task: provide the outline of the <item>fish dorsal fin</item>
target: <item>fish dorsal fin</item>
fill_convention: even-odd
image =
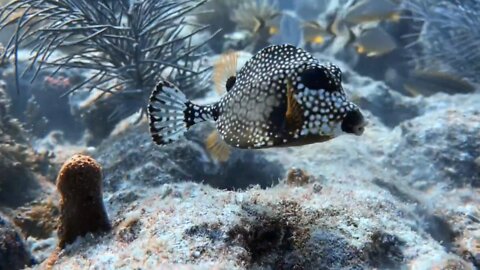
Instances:
[[[220,58],[216,61],[214,65],[213,78],[215,85],[216,92],[221,95],[232,88],[235,82],[237,70],[237,66],[238,54],[237,52],[228,52],[220,56]]]
[[[210,154],[214,159],[218,161],[223,162],[227,161],[230,156],[231,152],[230,146],[223,140],[218,132],[219,131],[214,131],[206,138],[205,143],[206,148]]]
[[[290,131],[301,129],[301,128],[303,124],[303,111],[300,105],[297,101],[294,96],[294,91],[293,87],[290,82],[288,82],[287,87],[287,107],[285,115],[286,120],[287,128]]]
[[[315,44],[323,44],[325,41],[323,34],[325,31],[319,23],[315,21],[309,21],[304,23],[303,24],[303,32],[305,37],[304,37],[306,41]]]
[[[265,26],[265,23],[263,19],[262,18],[254,17],[254,26],[252,30],[253,30],[253,33],[257,33],[261,31],[260,30]]]

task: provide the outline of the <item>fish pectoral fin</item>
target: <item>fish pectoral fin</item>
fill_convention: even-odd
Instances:
[[[270,26],[269,29],[269,35],[273,36],[274,35],[278,34],[279,33],[279,29],[278,28],[274,26]]]
[[[238,53],[236,52],[228,52],[222,55],[221,55],[219,59],[215,62],[214,66],[213,75],[213,80],[215,85],[215,89],[218,94],[221,95],[225,93],[225,90],[228,91],[232,88],[235,82],[236,75],[237,71],[237,67]]]
[[[412,86],[407,83],[406,82],[403,86],[406,91],[413,97],[419,96],[421,95],[419,91]]]
[[[301,128],[303,124],[303,111],[300,105],[297,101],[294,96],[294,92],[293,88],[290,83],[288,83],[287,92],[287,107],[286,111],[285,116],[287,127],[288,130],[292,131],[296,130],[301,129]]]
[[[402,18],[400,12],[396,12],[392,13],[389,17],[389,19],[391,22],[398,23]]]
[[[311,43],[315,44],[319,44],[319,45],[323,44],[325,40],[323,36],[321,35],[316,35],[318,36],[314,36],[311,40]]]
[[[219,133],[216,130],[211,133],[210,134],[205,141],[205,146],[210,155],[216,160],[222,162],[224,162],[228,160],[230,156],[231,152],[230,146],[222,139]]]

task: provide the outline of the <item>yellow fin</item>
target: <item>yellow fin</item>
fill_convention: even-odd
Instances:
[[[273,26],[269,27],[269,35],[273,36],[274,35],[278,34],[279,33],[279,29],[277,27]]]
[[[315,36],[311,41],[312,43],[317,44],[322,44],[324,43],[324,39],[323,36],[319,35]]]
[[[213,158],[221,162],[223,162],[227,161],[230,156],[231,152],[230,146],[221,138],[219,133],[217,131],[213,131],[207,138],[205,141],[205,145],[208,151]]]
[[[222,55],[221,55],[219,59],[214,63],[213,78],[216,92],[220,95],[225,94],[226,87],[226,83],[229,78],[236,75],[237,69],[238,52],[228,52]]]
[[[255,22],[253,29],[253,33],[258,33],[264,25],[265,24],[263,20],[260,18],[255,17],[254,20],[254,24]]]
[[[389,18],[390,21],[397,23],[401,20],[401,14],[398,12],[394,12],[396,13],[392,13]]]
[[[294,96],[293,87],[290,82],[288,82],[287,89],[287,109],[285,114],[287,126],[287,129],[291,131],[297,130],[301,128],[303,124],[303,112],[301,107],[296,100]]]
[[[365,47],[361,46],[363,45],[358,45],[356,48],[357,53],[360,54],[365,54],[366,52]]]

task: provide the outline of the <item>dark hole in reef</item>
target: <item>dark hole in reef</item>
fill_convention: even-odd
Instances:
[[[171,172],[176,178],[192,181],[204,183],[216,188],[230,190],[245,189],[253,185],[258,185],[262,188],[266,188],[278,183],[280,179],[284,176],[285,170],[281,164],[267,160],[263,153],[252,150],[238,150],[234,149],[229,159],[225,162],[217,163],[210,159],[200,158],[198,151],[193,151],[192,147],[187,145],[186,149],[184,146],[176,148],[172,159],[177,161],[177,166],[182,169],[181,173],[175,170]]]
[[[279,219],[271,218],[247,226],[237,225],[228,232],[229,239],[232,241],[237,241],[250,253],[250,263],[256,263],[262,261],[262,258],[270,254],[279,253],[283,253],[294,250],[293,237],[293,228]]]
[[[224,234],[221,230],[221,224],[219,223],[214,223],[210,224],[206,223],[203,223],[198,225],[194,225],[184,231],[184,235],[190,237],[197,236],[201,236],[205,237],[211,241],[213,242],[222,240]]]
[[[365,258],[371,266],[382,269],[394,269],[399,268],[404,259],[404,256],[402,250],[403,245],[405,244],[403,240],[400,239],[396,236],[384,232],[378,231],[371,236],[371,240],[362,250]]]
[[[215,173],[199,171],[194,175],[196,179],[204,179],[204,182],[216,188],[232,190],[233,189],[244,189],[252,185],[258,184],[263,188],[269,187],[278,182],[280,178],[284,175],[284,168],[279,164],[268,161],[263,154],[245,150],[245,152],[240,149],[238,153],[233,153],[231,158],[225,163],[220,165],[221,169]]]
[[[424,217],[425,225],[425,229],[432,237],[434,239],[443,245],[447,251],[451,250],[453,246],[453,242],[457,235],[450,226],[447,221],[440,217],[435,215],[427,215]]]
[[[0,204],[5,206],[16,207],[24,204],[35,199],[40,193],[40,186],[36,179],[36,176],[26,167],[21,167],[10,164],[5,159],[0,161],[0,163],[8,163],[6,164],[0,164],[0,169],[3,179],[0,180]]]

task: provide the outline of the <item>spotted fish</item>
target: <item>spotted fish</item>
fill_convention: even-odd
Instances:
[[[289,45],[273,45],[265,48],[249,59],[241,69],[226,80],[225,87],[226,92],[218,102],[208,105],[198,105],[193,103],[172,83],[165,81],[160,82],[152,92],[148,107],[150,131],[154,141],[161,146],[180,139],[191,126],[204,121],[214,121],[218,132],[216,139],[231,147],[253,149],[273,147],[305,145],[329,140],[343,133],[362,135],[366,122],[362,114],[357,106],[348,100],[341,84],[342,76],[341,70],[333,64],[322,64],[310,54],[302,49]],[[212,148],[222,148],[214,142]]]

